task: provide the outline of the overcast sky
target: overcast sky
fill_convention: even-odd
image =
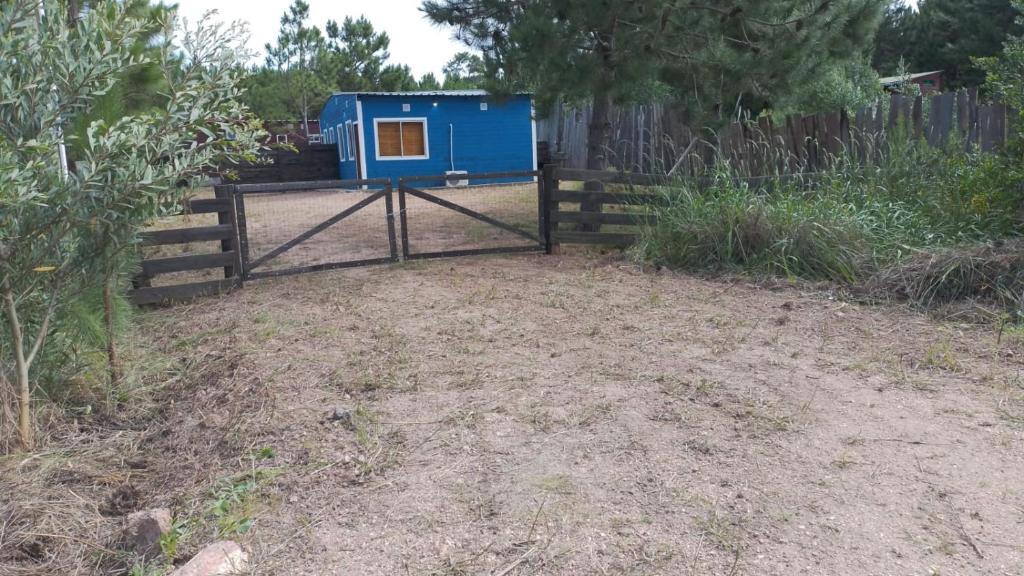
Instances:
[[[363,14],[372,22],[376,30],[387,32],[391,41],[390,48],[391,62],[409,65],[417,78],[430,71],[440,78],[442,66],[456,53],[467,48],[452,40],[450,30],[438,28],[428,21],[419,10],[420,0],[307,0],[310,6],[310,23],[323,30],[327,21],[331,19],[341,22],[346,16],[358,17]],[[265,54],[264,44],[276,41],[282,15],[291,4],[293,0],[170,0],[178,3],[180,15],[194,21],[210,8],[217,8],[220,19],[227,21],[241,20],[248,22],[251,35],[249,46],[259,53],[261,61]]]
[[[364,14],[378,31],[386,31],[391,39],[390,51],[392,63],[408,64],[417,78],[430,71],[440,79],[442,66],[456,53],[467,48],[452,39],[450,29],[439,28],[430,23],[419,10],[421,0],[308,0],[310,7],[310,22],[323,30],[327,20],[332,19],[340,22],[347,16],[357,17]],[[281,17],[293,0],[176,0],[181,15],[194,22],[206,11],[216,7],[220,19],[227,21],[241,20],[248,22],[251,35],[249,47],[259,53],[260,62],[265,54],[264,45],[268,42],[274,42],[277,37]],[[907,0],[916,7],[917,0]]]

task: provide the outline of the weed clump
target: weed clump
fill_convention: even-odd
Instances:
[[[648,209],[657,217],[644,227],[634,253],[638,259],[658,265],[709,273],[743,271],[768,275],[837,282],[873,298],[902,298],[927,308],[965,299],[985,301],[1017,314],[1021,309],[1024,268],[1018,237],[1022,233],[1021,211],[1024,206],[1024,174],[1008,156],[965,152],[961,149],[934,149],[910,139],[887,144],[885,159],[864,164],[853,158],[834,158],[829,168],[814,174],[788,173],[754,183],[728,167],[720,168],[708,182],[677,181],[658,190],[665,202]]]

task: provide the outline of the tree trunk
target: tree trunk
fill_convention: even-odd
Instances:
[[[106,350],[108,358],[108,368],[111,385],[115,384],[121,380],[122,376],[122,370],[117,349],[116,340],[116,334],[114,318],[114,300],[113,291],[116,280],[116,273],[108,273],[104,281],[103,292],[104,320],[106,335]]]
[[[591,117],[588,127],[587,160],[587,170],[605,171],[608,166],[608,151],[610,144],[610,117],[612,105],[612,99],[610,94],[607,90],[595,91]],[[601,212],[603,208],[601,202],[581,202],[581,212]],[[583,188],[587,191],[604,191],[604,185],[600,182],[586,182]],[[580,230],[595,232],[600,231],[600,224],[580,224]]]
[[[34,433],[31,415],[31,391],[29,379],[29,359],[25,356],[24,335],[19,319],[13,294],[8,291],[4,294],[5,312],[11,332],[13,352],[15,356],[16,378],[16,389],[18,408],[18,429],[19,441],[24,451],[31,451],[34,447]]]

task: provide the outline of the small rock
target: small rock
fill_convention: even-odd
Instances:
[[[236,542],[230,541],[221,541],[209,545],[204,548],[186,564],[173,571],[169,576],[224,576],[241,573],[247,566],[248,556]]]
[[[128,515],[124,534],[127,546],[138,555],[150,558],[157,556],[161,553],[160,543],[161,537],[172,529],[172,519],[170,510],[160,508],[135,512]]]
[[[350,410],[342,406],[335,406],[328,414],[326,418],[326,422],[336,423],[340,423],[347,428],[352,429],[354,428],[352,421],[352,414]]]

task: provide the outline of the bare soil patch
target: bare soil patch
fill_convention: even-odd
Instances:
[[[106,432],[104,443],[135,455],[96,466],[117,477],[104,485],[67,475],[100,440],[87,440],[53,465],[52,489],[97,500],[129,482],[138,495],[126,508],[168,504],[195,527],[181,546],[182,557],[218,533],[239,539],[253,549],[258,574],[1021,574],[1024,570],[1024,386],[1020,377],[1024,348],[1016,334],[934,321],[896,308],[862,306],[834,300],[824,292],[643,272],[619,259],[570,255],[476,258],[311,275],[249,284],[243,291],[145,315],[148,344],[190,367],[168,393],[174,398],[143,431]],[[222,515],[210,504],[251,480]],[[4,461],[5,485],[20,472],[37,464]],[[32,565],[0,544],[0,565]],[[29,507],[8,496],[7,505],[29,519]],[[146,461],[125,481],[132,456]],[[109,526],[116,514],[89,526]]]

